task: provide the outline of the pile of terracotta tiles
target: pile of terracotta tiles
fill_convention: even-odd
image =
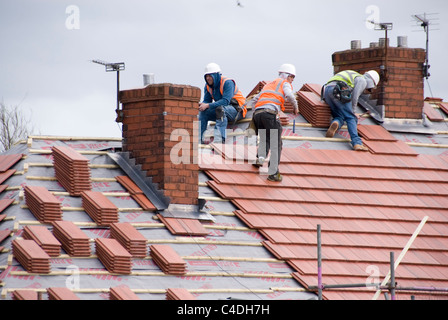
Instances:
[[[115,239],[134,257],[142,258],[146,257],[147,253],[146,238],[133,226],[130,223],[124,222],[122,223],[114,223],[110,225],[110,231],[111,237]]]
[[[24,189],[25,201],[29,209],[33,214],[40,222],[47,223],[54,221],[62,220],[62,205],[60,201],[51,193],[44,187],[40,186],[26,186]]]
[[[99,225],[103,226],[107,226],[113,223],[118,222],[119,218],[118,213],[118,207],[113,204],[103,193],[95,191],[82,191],[81,194],[82,200],[82,204],[85,210],[92,219]]]
[[[266,81],[260,81],[252,90],[246,97],[249,100],[259,93],[263,88],[266,84]]]
[[[285,114],[280,114],[279,117],[280,122],[282,126],[286,126],[288,125],[290,121],[289,122],[289,117]]]
[[[166,300],[196,300],[196,299],[187,289],[183,288],[168,288],[166,291]]]
[[[38,294],[35,290],[29,289],[16,289],[18,290],[14,290],[12,296],[13,300],[38,300]]]
[[[48,299],[51,300],[80,300],[80,298],[69,289],[65,287],[50,287],[52,288],[47,288]]]
[[[103,264],[109,272],[113,273],[124,274],[130,274],[132,271],[132,257],[130,253],[115,239],[109,238],[96,238],[95,241],[96,249],[96,253],[99,259]]]
[[[89,164],[89,160],[70,147],[54,146],[52,150],[55,175],[60,184],[73,196],[79,196],[82,191],[87,190],[91,190],[91,174]]]
[[[318,94],[318,89],[317,85],[305,84],[299,92],[297,92],[297,100],[299,107],[300,114],[311,124],[315,127],[329,127],[331,119],[331,112],[328,104],[323,101],[321,101],[320,92]]]
[[[113,287],[110,288],[110,292],[109,297],[110,300],[140,300],[140,299],[128,286],[122,285],[121,286]]]
[[[150,245],[150,255],[155,263],[156,263],[165,274],[176,275],[182,275],[186,273],[186,264],[184,260],[168,245]]]
[[[67,254],[71,256],[91,256],[90,242],[90,238],[78,227],[74,223],[70,221],[54,221],[53,224],[53,233],[57,240],[61,243],[62,247]]]
[[[19,240],[15,239],[12,243],[13,255],[16,259],[22,266],[26,270],[31,273],[42,273],[47,274],[51,272],[50,257],[35,241],[23,239]]]
[[[44,226],[25,226],[23,230],[23,238],[29,240],[33,240],[51,257],[56,257],[60,255],[61,244],[48,229]]]

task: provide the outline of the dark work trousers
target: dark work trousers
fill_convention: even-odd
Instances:
[[[253,120],[256,128],[255,132],[259,137],[259,143],[257,153],[257,157],[261,157],[266,158],[270,150],[271,152],[268,171],[268,175],[277,174],[280,162],[281,155],[282,149],[282,138],[281,140],[282,127],[280,122],[276,115],[271,113],[266,112],[262,112],[254,115]]]

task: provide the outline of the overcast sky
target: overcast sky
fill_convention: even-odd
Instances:
[[[304,83],[324,83],[332,74],[331,56],[333,52],[349,49],[351,40],[361,40],[363,49],[383,36],[385,32],[373,30],[366,20],[393,23],[393,28],[389,33],[391,46],[397,46],[397,36],[408,36],[408,47],[425,48],[425,34],[411,15],[428,13],[434,28],[429,33],[429,60],[431,76],[425,84],[425,96],[436,96],[448,101],[448,84],[444,77],[448,74],[446,58],[448,53],[448,0],[341,0],[337,1],[263,0],[240,0],[240,7],[237,0],[104,0],[100,1],[74,0],[0,0],[0,100],[8,106],[20,105],[24,113],[30,115],[36,134],[49,135],[101,137],[121,137],[120,125],[115,122],[116,96],[116,72],[105,72],[105,67],[91,62],[93,58],[109,62],[125,62],[126,70],[120,73],[120,89],[143,87],[143,74],[154,73],[156,83],[164,82],[197,86],[202,89],[204,84],[203,73],[205,65],[210,62],[218,63],[226,76],[234,78],[245,96],[259,81],[274,79],[278,67],[283,63],[295,64],[298,73],[294,82],[294,89],[299,90]]]

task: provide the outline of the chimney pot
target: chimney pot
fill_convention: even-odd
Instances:
[[[397,39],[397,46],[399,47],[406,48],[408,47],[407,36],[398,36]]]
[[[352,40],[351,43],[351,50],[354,50],[361,49],[361,40]]]

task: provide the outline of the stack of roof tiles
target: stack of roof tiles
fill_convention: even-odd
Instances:
[[[141,258],[146,256],[147,252],[146,242],[146,238],[134,227],[130,223],[124,222],[122,223],[114,223],[110,225],[110,231],[111,237],[117,240],[133,257],[137,257]]]
[[[328,104],[321,100],[320,94],[320,90],[321,86],[313,84],[304,84],[300,91],[297,94],[297,100],[299,107],[300,114],[311,124],[315,127],[329,127],[331,119],[331,112]]]
[[[31,273],[42,273],[47,274],[51,272],[50,257],[35,241],[23,239],[19,240],[16,239],[12,241],[13,255],[16,259],[22,266],[26,270]]]
[[[153,260],[161,269],[165,274],[178,275],[182,275],[186,273],[186,263],[170,246],[166,245],[150,245],[150,255],[153,259]]]
[[[80,298],[69,289],[65,287],[52,287],[47,289],[48,297],[49,300],[80,300]]]
[[[53,224],[53,233],[57,240],[58,239],[61,244],[64,251],[71,256],[90,256],[91,254],[89,238],[84,232],[71,221],[54,221]]]
[[[40,222],[47,223],[54,221],[62,220],[62,205],[60,201],[51,193],[44,187],[38,186],[26,186],[24,189],[25,197],[25,201],[30,210],[33,214]]]
[[[266,81],[260,81],[252,90],[247,96],[246,98],[250,99],[251,98],[260,92],[266,84]]]
[[[120,285],[122,286],[112,287],[110,289],[110,300],[140,300],[140,299],[128,286]]]
[[[118,213],[118,207],[113,204],[103,193],[94,191],[82,191],[81,194],[83,207],[90,217],[99,225],[106,226],[119,221]]]
[[[109,272],[113,273],[124,274],[130,274],[132,271],[132,256],[116,239],[108,238],[96,238],[95,241],[96,249],[96,253],[99,259],[103,264]]]
[[[196,299],[187,289],[183,288],[168,288],[166,291],[166,300],[196,300]]]
[[[91,190],[91,179],[90,181],[91,174],[89,164],[89,160],[70,147],[54,146],[52,150],[55,175],[60,184],[73,196],[79,196],[82,191],[87,190]]]
[[[35,290],[29,289],[18,289],[13,291],[13,296],[12,294],[13,300],[38,300],[38,294]]]
[[[29,240],[33,240],[51,257],[56,257],[60,255],[61,244],[48,229],[44,226],[25,226],[23,230],[23,238]]]

